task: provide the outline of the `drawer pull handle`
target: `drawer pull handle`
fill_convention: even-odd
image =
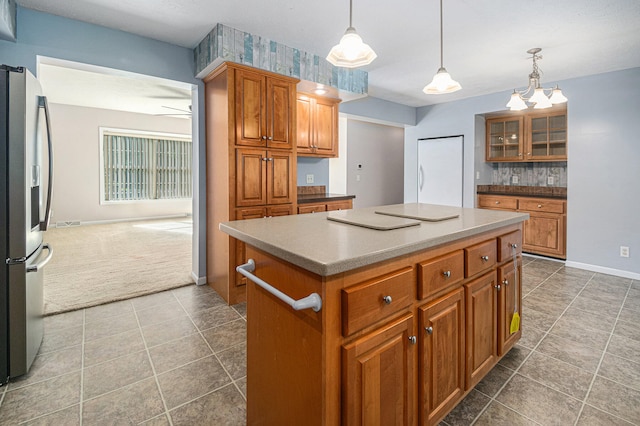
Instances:
[[[542,208],[543,207],[542,204],[538,204],[537,206],[538,208]]]
[[[498,205],[501,203],[499,201],[495,201],[495,204]]]
[[[451,277],[451,271],[447,270],[449,271],[444,271],[443,274],[444,277],[447,278]]]
[[[516,243],[512,243],[511,246],[512,248],[517,249],[517,247],[518,247]]]
[[[382,299],[385,304],[390,305],[392,302],[392,297],[388,295],[387,296],[383,296]]]
[[[501,285],[499,284],[495,286],[494,286],[497,290],[498,291],[502,290],[501,289]]]
[[[415,345],[417,342],[417,340],[416,336],[409,336],[408,338],[411,344]]]
[[[240,273],[276,297],[289,305],[296,311],[310,308],[317,312],[321,311],[322,305],[322,299],[317,293],[313,293],[308,296],[298,300],[292,298],[261,279],[252,273],[255,269],[255,261],[250,259],[244,264],[236,267],[236,271]]]
[[[489,256],[485,255],[483,256],[481,256],[481,260],[484,262],[490,261],[489,260]]]
[[[433,333],[433,329],[432,326],[428,326],[430,327],[426,327],[425,330],[428,335],[431,335]]]
[[[509,285],[509,281],[506,279],[504,279],[502,283],[502,284],[506,286]]]
[[[267,138],[266,134],[265,136],[264,134],[262,137],[263,140],[266,140]]]

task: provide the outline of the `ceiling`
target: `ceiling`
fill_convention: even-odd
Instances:
[[[435,0],[353,0],[353,25],[366,42],[376,51],[378,58],[363,69],[369,72],[369,95],[411,106],[422,106],[527,86],[531,65],[527,49],[541,47],[543,58],[539,63],[543,85],[548,86],[560,80],[640,66],[640,0],[444,0],[444,65],[453,77],[462,84],[462,91],[445,95],[426,95],[421,91],[439,68],[439,2]],[[286,45],[324,56],[339,40],[348,25],[349,5],[348,0],[147,0],[125,1],[101,0],[16,0],[21,6],[129,32],[192,49],[218,23],[275,40]]]

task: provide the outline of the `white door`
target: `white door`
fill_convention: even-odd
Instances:
[[[444,205],[462,207],[463,199],[463,165],[464,161],[463,152],[464,141],[463,136],[453,136],[449,137],[418,139],[418,202],[423,203]]]

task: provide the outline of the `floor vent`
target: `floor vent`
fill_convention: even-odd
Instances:
[[[78,220],[74,221],[68,221],[56,222],[56,228],[71,227],[76,226],[80,226],[81,222]]]

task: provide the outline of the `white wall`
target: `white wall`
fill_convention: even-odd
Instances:
[[[52,208],[52,223],[78,220],[82,222],[89,222],[165,216],[192,213],[191,200],[164,200],[116,204],[100,204],[100,142],[99,127],[105,127],[134,130],[153,131],[191,135],[191,120],[179,118],[154,116],[127,112],[73,106],[58,104],[50,104],[54,149],[54,192]]]
[[[404,142],[404,129],[350,119],[347,125],[347,193],[356,196],[354,200],[354,208],[403,203],[404,158],[403,150]],[[362,169],[358,169],[358,165],[362,165]],[[360,175],[360,181],[356,177]]]

